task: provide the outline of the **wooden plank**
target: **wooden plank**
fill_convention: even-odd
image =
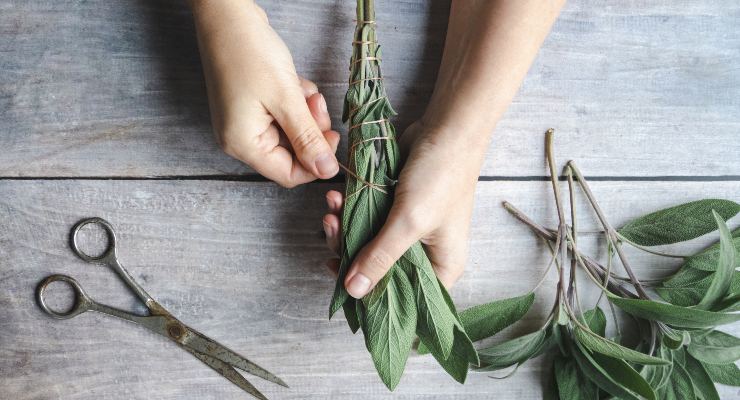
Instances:
[[[80,217],[103,216],[118,229],[121,260],[140,283],[179,318],[285,378],[293,388],[287,391],[255,380],[270,398],[375,399],[436,399],[541,398],[541,384],[549,371],[540,360],[523,365],[511,379],[500,381],[472,373],[466,386],[456,384],[428,357],[412,356],[401,384],[392,396],[378,380],[360,337],[351,335],[341,315],[328,322],[327,307],[333,283],[321,264],[328,255],[319,236],[323,193],[330,185],[312,185],[288,192],[270,184],[245,184],[238,182],[48,180],[44,181],[0,181],[0,221],[0,333],[0,398],[20,400],[57,398],[72,399],[244,399],[244,394],[174,345],[138,327],[101,315],[83,315],[67,321],[56,321],[43,314],[33,301],[35,284],[52,272],[74,275],[94,300],[132,308],[132,298],[110,270],[82,263],[67,249],[68,230]],[[524,293],[535,285],[547,259],[543,246],[499,206],[505,198],[545,225],[554,225],[554,211],[547,182],[480,182],[473,224],[472,253],[466,274],[451,292],[460,307]],[[618,225],[644,211],[706,196],[737,198],[739,183],[594,182],[593,189],[613,223]],[[537,303],[523,323],[501,334],[501,338],[530,330],[541,324],[554,294],[551,279],[538,293]],[[643,253],[629,252],[641,276],[666,275],[676,261],[655,261]],[[591,213],[582,208],[580,226],[585,231],[596,229]],[[707,236],[689,246],[697,249],[715,238]],[[731,398],[737,390],[723,386],[722,395]],[[594,235],[584,235],[583,246],[588,246]],[[730,332],[740,333],[740,325],[726,327]]]
[[[641,3],[604,0],[598,7],[586,2],[569,2],[493,140],[482,174],[501,176],[543,176],[542,133],[550,125],[560,130],[559,145],[562,153],[581,161],[587,174],[608,176],[705,175],[740,175],[740,143],[736,140],[740,122],[740,33],[740,4],[724,1],[681,1]],[[222,154],[211,137],[206,100],[191,18],[182,0],[112,2],[97,0],[83,2],[40,0],[20,2],[0,0],[0,176],[148,176],[238,174],[250,172],[246,167]],[[408,0],[378,5],[380,37],[384,46],[384,69],[390,95],[400,114],[396,121],[401,129],[421,115],[433,85],[443,45],[449,1]],[[336,128],[346,81],[353,13],[352,2],[303,0],[299,1],[261,1],[275,27],[291,48],[300,73],[317,82],[326,93]]]

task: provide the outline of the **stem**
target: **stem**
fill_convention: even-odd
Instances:
[[[559,222],[558,229],[559,247],[556,248],[561,259],[560,266],[560,274],[558,286],[560,291],[565,291],[563,269],[566,263],[567,253],[567,240],[562,239],[566,236],[566,225],[558,179],[555,169],[555,165],[553,151],[553,139],[554,131],[551,127],[546,133],[545,138],[546,142],[545,145],[546,157],[550,172],[550,179],[553,189]],[[566,296],[566,302],[568,300]],[[564,292],[563,294],[567,296]]]
[[[624,253],[619,244],[617,237],[616,232],[609,223],[591,191],[589,186],[578,169],[573,161],[569,161],[567,165],[574,173],[589,202],[596,213],[598,218],[605,230],[607,239],[614,247],[624,268],[631,280],[639,296],[643,299],[649,300],[650,298],[635,275]]]
[[[556,241],[557,237],[555,234],[537,223],[510,203],[504,200],[503,206],[511,215],[526,225],[538,236],[544,240],[551,242]],[[576,249],[576,252],[583,261],[582,266],[590,273],[601,277],[605,276],[603,272],[599,272],[605,270],[599,263],[587,256],[580,254]],[[619,294],[623,297],[630,298],[636,298],[638,297],[623,287],[617,282],[610,280],[607,286],[610,292]],[[572,243],[568,243],[572,252]],[[601,286],[597,281],[597,285]]]
[[[646,252],[652,254],[665,257],[675,258],[679,258],[684,259],[691,256],[685,255],[679,255],[660,252],[646,247],[633,242],[628,239],[622,235],[618,232],[616,232],[618,239],[629,244],[638,249]]]

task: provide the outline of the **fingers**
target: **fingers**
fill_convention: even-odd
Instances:
[[[319,178],[328,179],[335,175],[339,170],[339,166],[331,146],[324,136],[307,104],[305,99],[299,92],[291,93],[280,100],[280,104],[274,105],[268,109],[286,134],[297,157],[305,170],[309,171]],[[324,101],[317,105],[325,112],[323,107]]]
[[[306,102],[313,117],[319,129],[323,132],[331,129],[331,119],[328,112],[327,104],[324,97],[321,93],[317,92],[306,98]]]
[[[394,208],[392,209],[386,222],[376,237],[365,246],[356,256],[345,280],[345,288],[351,296],[358,299],[364,297],[383,277],[397,260],[422,236],[422,231],[418,230],[416,224],[412,223],[406,215]]]
[[[341,218],[342,204],[343,199],[340,193],[334,190],[327,192],[326,197],[329,213],[324,216],[323,221],[323,225],[326,238],[326,243],[330,250],[337,254],[340,252],[341,224],[340,219]]]

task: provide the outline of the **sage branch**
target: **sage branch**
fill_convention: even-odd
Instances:
[[[385,385],[392,390],[398,385],[416,335],[448,373],[461,383],[465,381],[469,364],[478,365],[478,357],[449,296],[437,278],[421,243],[416,243],[394,264],[386,275],[367,296],[360,301],[350,297],[343,285],[349,268],[358,252],[376,235],[385,221],[393,201],[394,186],[397,181],[401,163],[395,130],[390,120],[395,114],[386,93],[380,67],[382,55],[377,41],[374,2],[370,0],[358,0],[348,90],[344,101],[343,121],[349,125],[349,163],[346,169],[345,203],[342,216],[343,236],[339,273],[330,307],[330,317],[342,308],[352,331],[362,330],[367,347],[377,371]]]

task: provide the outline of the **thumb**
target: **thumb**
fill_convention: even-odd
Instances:
[[[339,165],[330,145],[323,134],[309,109],[305,99],[299,91],[284,98],[280,104],[270,111],[287,136],[298,159],[305,168],[319,178],[326,179],[333,177],[339,171]]]
[[[409,227],[414,225],[406,223],[405,218],[393,216],[400,214],[392,211],[385,224],[374,239],[367,244],[357,255],[344,282],[346,289],[351,296],[358,299],[364,297],[381,280],[394,264],[421,236],[417,231]]]

